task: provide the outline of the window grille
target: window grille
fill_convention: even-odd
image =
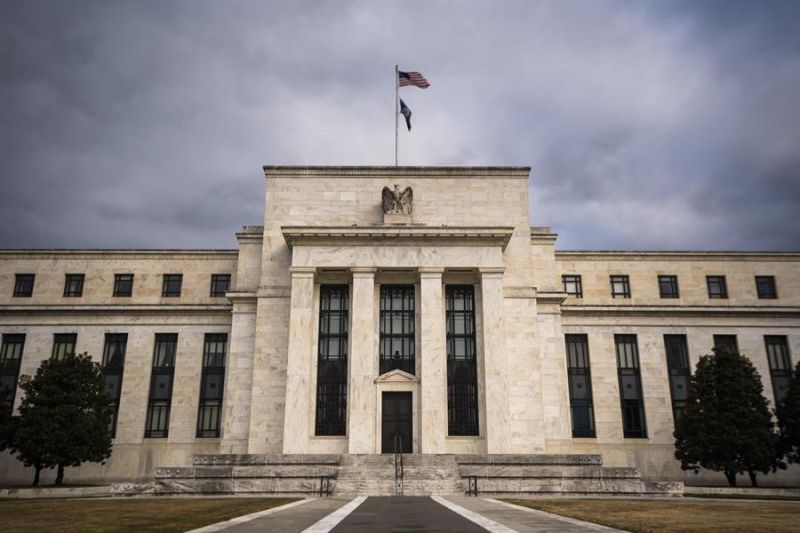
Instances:
[[[320,296],[316,416],[315,435],[346,435],[348,334],[349,310],[349,285],[320,285]]]
[[[448,421],[448,432],[450,436],[463,435],[479,435],[478,412],[478,394],[476,360],[474,289],[472,285],[448,285],[446,289],[446,337],[447,359]]]
[[[415,298],[413,285],[382,285],[380,292],[380,375],[395,369],[402,370],[410,374],[415,374]]]
[[[593,406],[593,401],[589,355],[588,340],[586,334],[569,334],[565,336],[568,375],[568,381],[572,427],[572,436],[576,438],[581,437],[592,438],[596,436]]]

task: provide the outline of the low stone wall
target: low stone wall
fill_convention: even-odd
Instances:
[[[52,499],[93,498],[108,497],[113,495],[113,488],[109,486],[64,487],[37,487],[15,488],[6,488],[0,489],[0,498],[21,499]]]
[[[800,488],[753,487],[709,487],[685,486],[684,493],[685,496],[714,496],[727,497],[731,496],[742,497],[766,497],[795,498],[800,499]]]

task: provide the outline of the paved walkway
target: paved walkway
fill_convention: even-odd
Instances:
[[[618,531],[609,528],[539,511],[522,508],[487,498],[451,497],[362,497],[357,499],[339,498],[321,498],[301,503],[239,524],[220,524],[208,527],[206,531],[221,531],[228,533],[278,532],[285,533],[299,532],[314,533],[412,533],[484,533],[488,531],[492,533],[593,533],[602,532],[609,533]]]

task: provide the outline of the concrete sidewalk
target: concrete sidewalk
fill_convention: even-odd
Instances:
[[[223,529],[224,533],[235,533],[278,532],[282,533],[301,532],[349,502],[352,498],[318,498],[307,503],[279,511],[269,515]]]
[[[543,533],[547,532],[570,533],[587,533],[592,532],[615,533],[625,533],[620,530],[556,515],[536,510],[524,508],[487,498],[482,498],[454,496],[442,498],[448,501],[491,520],[519,533]]]

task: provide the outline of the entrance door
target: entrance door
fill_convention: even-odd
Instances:
[[[382,401],[382,453],[394,453],[394,436],[398,434],[402,440],[402,453],[412,453],[412,392],[383,392]]]

